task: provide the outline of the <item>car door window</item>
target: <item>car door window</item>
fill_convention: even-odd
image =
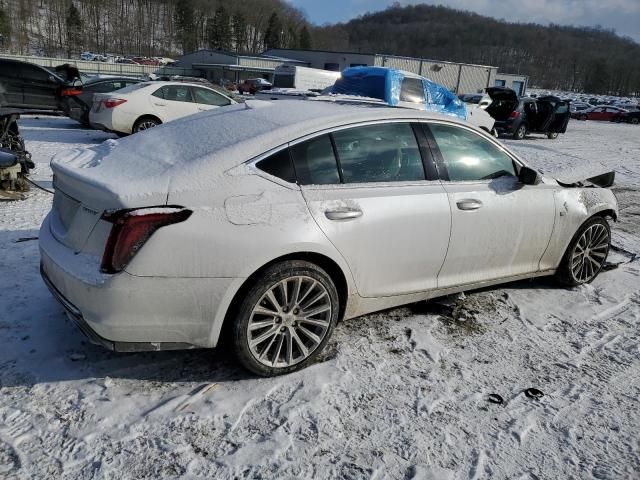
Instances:
[[[193,102],[190,88],[188,86],[176,85],[169,85],[161,88],[160,90],[162,91],[160,95],[155,95],[159,92],[154,92],[154,96],[158,96],[165,99],[165,100],[183,102]]]
[[[47,82],[52,74],[45,70],[34,66],[28,65],[20,65],[20,75],[22,79],[28,81]]]
[[[431,124],[429,127],[440,151],[443,165],[447,170],[450,181],[470,181],[494,179],[503,176],[515,176],[516,172],[513,160],[496,145],[471,131],[463,128],[449,125]]]
[[[302,185],[320,184],[335,184],[340,183],[340,174],[339,176],[337,165],[329,135],[324,135],[296,144],[290,148],[295,168],[298,183]]]
[[[210,90],[203,88],[199,88],[197,87],[193,89],[195,99],[195,103],[216,106],[225,106],[231,104],[230,100],[223,96],[217,93]]]
[[[390,123],[388,124],[377,124],[345,129],[332,133],[344,183],[404,181],[425,180],[424,168],[418,145],[411,125],[407,123]]]

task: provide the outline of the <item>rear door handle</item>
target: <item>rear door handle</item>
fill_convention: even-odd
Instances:
[[[361,210],[353,209],[347,210],[331,210],[325,211],[325,216],[330,220],[348,220],[357,218],[363,215],[363,213]]]
[[[461,200],[456,203],[458,208],[458,209],[467,211],[476,210],[482,207],[483,203],[479,200],[471,199],[463,199],[465,200]]]

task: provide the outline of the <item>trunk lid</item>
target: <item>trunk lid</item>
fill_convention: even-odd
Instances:
[[[111,139],[102,144],[88,149],[75,149],[64,152],[55,156],[51,163],[54,176],[53,184],[55,189],[53,204],[50,216],[51,232],[58,241],[77,252],[81,251],[101,254],[108,234],[110,224],[100,220],[104,211],[118,209],[165,205],[168,192],[168,176],[148,175],[142,162],[136,162],[134,157],[128,156],[126,165],[120,155],[115,155],[119,142]]]
[[[490,87],[485,90],[487,94],[491,99],[491,103],[486,108],[486,110],[495,120],[502,121],[506,120],[509,116],[518,106],[519,101],[516,92],[511,89],[503,87]]]

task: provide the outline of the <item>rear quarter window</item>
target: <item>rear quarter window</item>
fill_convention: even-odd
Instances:
[[[291,183],[295,183],[296,178],[290,153],[288,147],[275,153],[256,163],[257,168],[275,177]]]

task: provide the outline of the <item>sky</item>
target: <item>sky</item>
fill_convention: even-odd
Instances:
[[[600,26],[615,29],[618,34],[628,36],[640,43],[640,0],[502,0],[498,2],[494,0],[402,0],[398,2],[403,5],[424,3],[431,4],[440,4],[453,8],[472,11],[484,15],[515,22],[532,22],[544,24],[551,23],[580,26]],[[334,23],[340,21],[345,21],[367,12],[381,10],[392,4],[394,0],[286,0],[292,5],[302,10],[313,24]]]

